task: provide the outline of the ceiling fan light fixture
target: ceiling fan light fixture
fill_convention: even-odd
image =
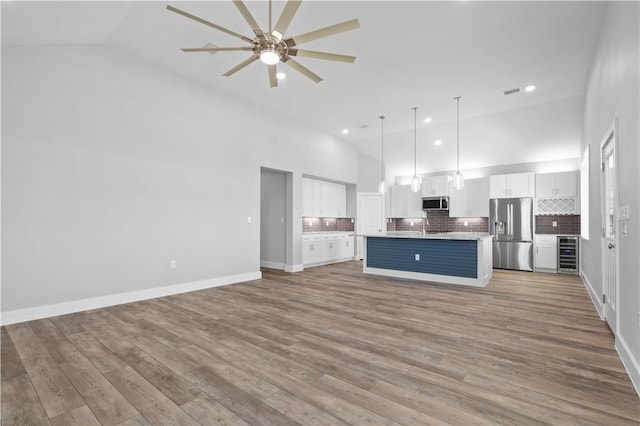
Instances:
[[[273,65],[277,64],[280,60],[280,55],[272,48],[267,48],[261,52],[260,55],[260,60],[265,64],[269,65]]]

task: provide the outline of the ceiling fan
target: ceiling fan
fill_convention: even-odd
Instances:
[[[345,55],[308,50],[298,49],[297,45],[359,28],[359,21],[354,19],[302,34],[294,37],[284,38],[284,34],[300,6],[302,0],[290,0],[286,3],[280,16],[274,27],[272,29],[272,0],[269,0],[269,29],[267,33],[263,32],[254,18],[242,0],[233,0],[234,4],[252,29],[256,37],[250,38],[169,5],[167,6],[168,10],[242,40],[250,45],[241,47],[217,47],[183,48],[183,52],[205,52],[244,51],[253,52],[252,56],[224,73],[223,76],[230,76],[259,59],[267,65],[270,84],[271,88],[278,86],[277,80],[276,63],[282,62],[319,84],[323,79],[292,58],[294,56],[353,63],[357,57]]]

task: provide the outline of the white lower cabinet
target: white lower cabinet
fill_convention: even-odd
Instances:
[[[353,234],[335,233],[328,233],[326,234],[315,234],[303,236],[303,263],[305,267],[342,261],[349,260],[354,257],[354,238]]]
[[[557,235],[535,235],[534,239],[535,245],[534,267],[536,271],[557,272]]]

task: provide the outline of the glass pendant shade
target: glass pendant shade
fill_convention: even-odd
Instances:
[[[454,177],[453,182],[453,186],[455,190],[462,190],[464,187],[464,177],[458,170]]]
[[[415,174],[411,181],[411,191],[415,193],[415,192],[419,192],[421,189],[421,181]]]

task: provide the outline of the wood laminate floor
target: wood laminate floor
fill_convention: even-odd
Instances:
[[[402,424],[615,425],[640,423],[640,401],[613,347],[613,337],[604,322],[600,321],[579,278],[574,276],[498,271],[486,288],[448,286],[362,275],[360,261],[318,267],[294,274],[265,270],[261,280],[2,327],[2,421],[3,425],[181,424],[272,424],[277,425]]]

